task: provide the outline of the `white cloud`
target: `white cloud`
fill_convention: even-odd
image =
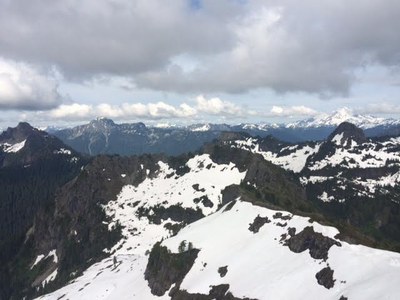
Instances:
[[[70,119],[74,120],[85,119],[93,114],[93,107],[90,105],[74,103],[72,104],[63,104],[56,108],[44,114],[54,119]]]
[[[53,119],[69,121],[89,120],[101,116],[118,120],[141,119],[148,120],[171,119],[182,119],[197,118],[211,116],[215,117],[244,118],[248,116],[261,115],[251,110],[246,109],[228,101],[224,101],[219,98],[213,98],[207,99],[203,96],[198,96],[195,100],[194,106],[184,103],[174,106],[161,101],[153,103],[125,103],[118,105],[113,105],[106,103],[92,105],[75,103],[71,104],[63,104],[56,108],[49,111],[41,111],[36,114],[42,119]]]
[[[270,111],[270,116],[281,117],[285,117],[306,116],[313,116],[318,114],[319,113],[315,110],[311,108],[304,106],[288,106],[290,107],[284,106],[286,107],[280,106],[273,106]]]
[[[11,109],[38,110],[49,109],[55,107],[60,104],[62,98],[57,89],[57,82],[53,79],[39,72],[31,66],[23,63],[19,63],[0,58],[0,109],[6,110]]]
[[[67,121],[89,120],[99,116],[117,119],[136,119],[138,118],[150,120],[155,119],[160,119],[187,118],[196,115],[197,110],[184,103],[176,107],[162,102],[144,104],[140,103],[124,103],[120,105],[112,105],[104,103],[96,105],[79,104],[77,103],[61,105],[55,109],[45,112],[39,112],[38,115],[43,119],[49,118],[52,119],[60,119]]]
[[[196,98],[196,104],[197,102],[196,109],[200,112],[202,112],[213,115],[228,115],[241,116],[246,114],[243,108],[233,103],[228,101],[224,101],[217,97],[209,98],[211,99],[207,99],[201,95]]]

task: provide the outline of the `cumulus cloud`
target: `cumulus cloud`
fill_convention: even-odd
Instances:
[[[252,111],[248,111],[241,107],[233,103],[228,101],[224,101],[217,97],[209,98],[211,99],[207,99],[201,95],[196,98],[196,109],[200,112],[213,115],[230,115],[240,117],[238,116],[243,116],[247,114],[252,114]]]
[[[93,107],[90,105],[74,103],[72,104],[63,104],[56,108],[48,112],[46,112],[46,115],[50,116],[51,118],[58,119],[71,119],[71,118],[75,120],[84,119],[93,114]]]
[[[111,105],[106,103],[95,105],[80,104],[76,103],[70,104],[64,104],[55,109],[45,112],[39,112],[38,114],[43,118],[47,118],[68,121],[88,120],[99,116],[117,119],[144,119],[148,120],[155,119],[170,119],[187,118],[193,116],[198,112],[195,109],[184,103],[176,107],[162,102],[158,102],[156,103],[147,103],[149,104],[136,103],[132,104],[126,103],[119,105]]]
[[[38,110],[49,109],[55,107],[61,103],[62,98],[58,91],[58,87],[56,81],[41,73],[31,66],[23,63],[18,63],[0,58],[0,109],[6,110],[11,109]]]
[[[76,121],[93,119],[99,116],[122,120],[135,119],[149,120],[170,119],[186,119],[197,118],[207,116],[237,118],[244,118],[248,116],[252,116],[257,115],[257,113],[234,104],[228,101],[222,100],[218,98],[210,98],[208,99],[203,96],[198,96],[192,105],[184,103],[174,106],[164,102],[148,103],[125,103],[118,105],[113,105],[105,103],[93,105],[75,103],[69,104],[63,104],[56,108],[51,110],[38,112],[37,115],[42,119],[53,119],[67,121]]]
[[[286,117],[307,116],[313,116],[318,114],[318,111],[315,110],[311,108],[303,106],[288,106],[284,107],[280,106],[273,106],[270,111],[270,115],[272,116],[279,117]]]

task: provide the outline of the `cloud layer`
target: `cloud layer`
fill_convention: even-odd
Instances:
[[[217,98],[207,98],[201,95],[189,104],[185,103],[175,106],[164,103],[166,102],[149,103],[145,104],[141,103],[125,103],[120,105],[100,104],[96,105],[80,104],[76,103],[68,104],[64,104],[52,110],[38,112],[37,117],[44,119],[75,121],[80,121],[89,120],[100,116],[111,118],[117,120],[132,120],[136,119],[145,120],[178,119],[186,121],[191,121],[209,116],[233,120],[244,119],[250,117],[278,117],[311,116],[316,114],[316,111],[304,106],[284,107],[275,106],[269,111],[261,112],[256,112],[228,101]]]
[[[9,61],[0,58],[0,109],[7,110],[12,109],[35,110],[40,110],[53,108],[57,106],[61,103],[62,98],[57,89],[57,85],[56,81],[39,72],[35,68],[23,63],[17,63]]]
[[[323,2],[315,0],[294,1],[288,0],[274,0],[260,1],[204,0],[193,6],[191,1],[179,0],[175,1],[153,0],[140,1],[122,0],[97,1],[91,0],[80,1],[76,0],[59,1],[39,0],[32,1],[12,0],[0,0],[0,55],[15,60],[56,67],[69,79],[77,80],[103,75],[128,76],[139,87],[183,93],[242,92],[262,88],[270,88],[279,93],[296,92],[316,93],[324,97],[348,94],[355,79],[354,72],[374,64],[396,71],[400,65],[400,36],[397,31],[400,26],[400,2],[396,0],[352,0],[328,0]]]

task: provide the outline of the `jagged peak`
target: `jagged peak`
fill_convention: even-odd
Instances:
[[[25,139],[29,136],[36,132],[39,132],[39,130],[31,126],[29,123],[25,122],[21,122],[15,127],[8,127],[6,131],[3,132],[0,136],[0,140],[4,142],[5,141],[20,142]]]
[[[340,108],[333,112],[332,117],[347,119],[353,116],[353,110],[345,106],[345,107]]]
[[[243,132],[224,131],[220,134],[219,139],[221,141],[227,141],[240,140],[245,139],[251,137],[250,134]]]
[[[349,122],[354,124],[364,129],[365,129],[381,125],[399,124],[399,120],[387,119],[381,118],[368,115],[355,114],[351,108],[343,107],[336,110],[332,114],[322,113],[312,118],[291,123],[286,125],[287,128],[308,127],[338,126],[343,122]]]
[[[115,124],[113,120],[105,117],[97,117],[97,118],[91,121],[90,120],[90,124],[94,124],[111,125],[115,125]]]
[[[364,143],[367,139],[366,138],[363,130],[355,125],[349,122],[343,122],[329,135],[328,140],[336,144],[336,145],[340,145],[346,147],[351,147],[351,146],[354,142],[358,144]]]
[[[31,126],[28,122],[19,122],[17,126],[14,128],[21,130],[21,129],[25,129],[34,130],[35,128]]]

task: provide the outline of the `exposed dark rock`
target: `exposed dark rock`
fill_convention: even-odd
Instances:
[[[342,295],[339,299],[340,300],[348,300],[348,298]]]
[[[267,218],[269,217],[260,217],[259,215],[254,219],[253,223],[249,224],[249,231],[254,232],[252,233],[257,233],[262,226],[267,223],[268,223],[272,222]]]
[[[289,234],[283,233],[285,234],[281,234],[280,242],[282,245],[282,242],[286,240],[288,235]]]
[[[193,202],[197,204],[201,202],[202,203],[204,207],[210,207],[210,208],[214,206],[213,202],[209,199],[207,195],[204,195],[198,198],[193,199]]]
[[[161,221],[170,219],[176,222],[182,223],[182,225],[191,223],[198,220],[205,216],[200,209],[195,210],[191,208],[184,208],[180,205],[177,204],[166,207],[159,205],[151,207],[146,207],[142,206],[137,209],[137,214],[138,218],[145,217],[152,223],[157,224],[161,224]],[[149,212],[152,211],[152,214]]]
[[[225,131],[221,133],[218,139],[221,141],[227,141],[242,140],[250,137],[251,135],[248,134],[243,132],[231,132]]]
[[[230,286],[228,285],[230,284],[223,284],[216,286],[212,286],[210,291],[208,295],[216,299],[218,298],[222,298],[222,297],[226,296]],[[223,277],[222,274],[221,277]]]
[[[221,206],[240,197],[240,201],[247,201],[260,206],[264,206],[273,209],[283,209],[291,211],[294,213],[298,211],[305,212],[310,212],[314,210],[313,206],[306,198],[305,191],[299,182],[298,177],[267,161],[260,155],[251,153],[241,149],[233,148],[228,145],[222,145],[218,144],[209,144],[204,147],[203,151],[209,154],[213,161],[220,164],[226,164],[233,162],[241,172],[246,171],[246,175],[239,187],[229,186],[223,190],[223,194]]]
[[[165,294],[174,283],[179,285],[191,268],[199,252],[199,249],[193,249],[180,253],[172,253],[165,247],[158,243],[156,243],[153,247],[150,253],[148,263],[145,272],[145,278],[148,282],[151,291],[154,295],[161,296]]]
[[[292,218],[292,216],[290,215],[284,215],[280,212],[276,212],[273,216],[274,219],[279,219],[277,218],[284,220],[291,220]]]
[[[144,123],[116,124],[111,120],[102,118],[94,120],[87,124],[68,129],[59,130],[53,133],[58,137],[73,148],[82,153],[86,153],[91,155],[108,154],[131,155],[149,153],[165,153],[169,155],[177,155],[191,151],[196,151],[206,142],[210,142],[219,137],[222,131],[193,131],[183,128],[157,128],[147,127]]]
[[[200,189],[199,186],[199,184],[193,184],[192,186],[195,191],[201,192],[205,192],[205,189],[203,188]]]
[[[233,201],[231,202],[227,205],[223,211],[224,212],[231,210],[236,203],[236,201]]]
[[[255,299],[251,299],[246,297],[242,298],[235,297],[229,290],[229,284],[221,284],[216,286],[211,286],[211,288],[208,295],[200,294],[193,294],[189,293],[185,290],[179,290],[178,288],[174,289],[170,292],[171,300],[257,300]]]
[[[173,224],[169,222],[165,224],[164,223],[164,228],[165,228],[170,231],[171,235],[174,236],[184,227],[184,223],[175,223]]]
[[[295,235],[296,231],[296,228],[290,227],[288,229],[288,233],[291,237]]]
[[[278,222],[274,225],[281,227],[285,227],[287,225],[286,221],[285,223]]]
[[[227,274],[228,270],[228,266],[222,266],[224,267],[220,267],[218,268],[218,272],[221,278],[222,277],[223,277]]]
[[[302,229],[304,230],[286,240],[285,246],[286,244],[292,252],[298,253],[302,252],[308,249],[311,257],[317,259],[322,259],[326,260],[328,257],[328,250],[334,245],[341,247],[340,243],[328,237],[323,236],[321,233],[316,233],[312,226]]]
[[[223,191],[222,189],[222,200],[218,207],[218,209],[219,209],[228,203],[232,203],[233,202],[240,197],[240,189],[238,185],[229,185],[231,186],[227,186]],[[231,209],[226,209],[229,210]]]
[[[342,137],[341,141],[340,142],[342,146],[347,147],[347,148],[351,146],[351,142],[352,140],[356,142],[357,144],[361,144],[367,141],[367,140],[364,133],[362,129],[359,128],[353,124],[348,122],[343,122],[329,135],[328,140],[328,141],[332,141],[332,139],[336,136],[341,135]]]
[[[335,286],[334,285],[335,280],[333,279],[333,275],[334,271],[329,267],[326,267],[321,270],[315,275],[316,278],[318,283],[328,289],[329,289]]]

